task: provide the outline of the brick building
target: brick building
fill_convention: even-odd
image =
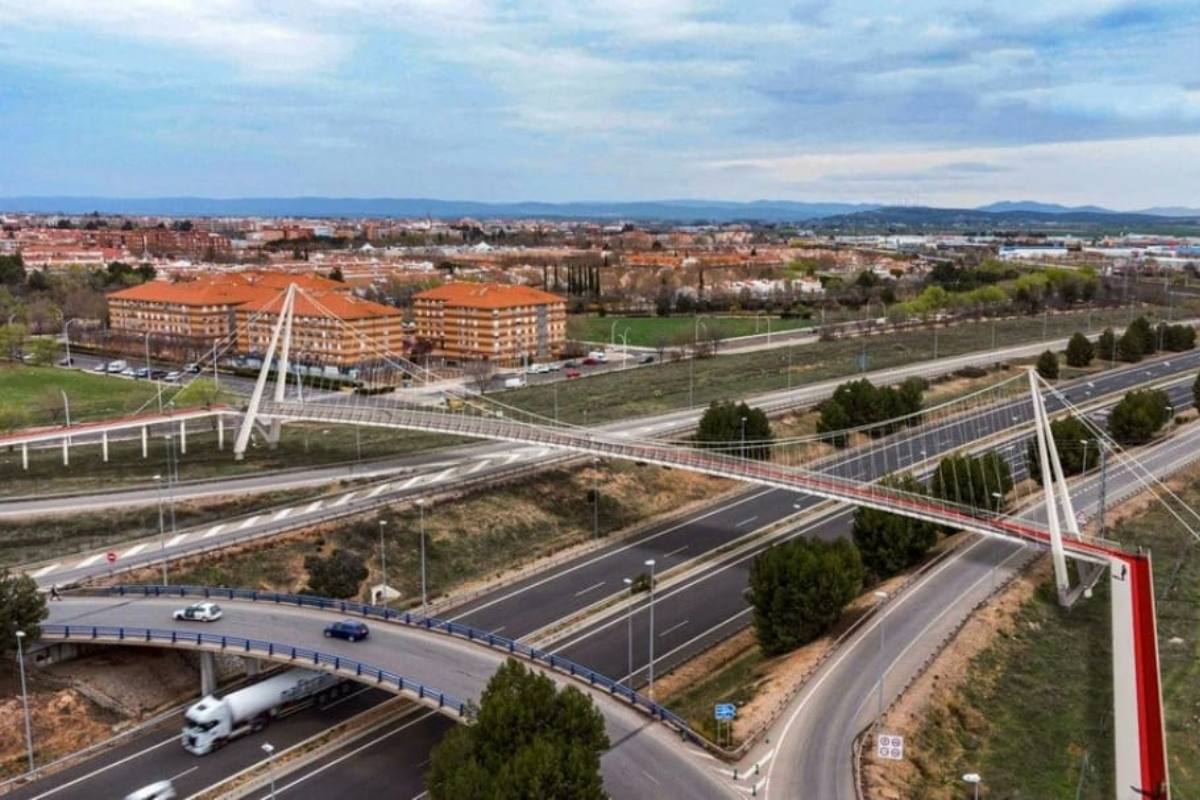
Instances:
[[[526,359],[547,359],[563,348],[566,331],[566,300],[557,295],[529,287],[497,284],[452,283],[414,295],[414,311],[417,337],[431,343],[436,354],[452,360],[483,360],[503,364],[516,364]]]
[[[121,342],[141,344],[148,331],[154,352],[175,352],[193,357],[209,352],[214,344],[233,334],[237,344],[232,352],[250,354],[264,351],[288,285],[295,284],[305,292],[298,295],[293,315],[293,353],[313,363],[346,367],[385,351],[400,352],[402,315],[398,309],[356,298],[345,284],[312,275],[254,272],[209,275],[193,280],[175,282],[153,281],[112,293],[107,297],[112,343],[119,350]]]

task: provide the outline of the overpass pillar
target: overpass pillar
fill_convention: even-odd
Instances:
[[[142,426],[141,433],[142,456],[145,460],[148,456],[148,426]]]
[[[272,451],[276,449],[281,437],[281,421],[277,418],[272,418],[270,424],[267,439],[268,449]]]
[[[261,663],[258,659],[252,658],[242,658],[247,677],[254,677],[260,674],[261,670]]]
[[[214,652],[200,652],[201,696],[207,696],[215,693],[216,689],[216,665]]]
[[[109,460],[108,434],[106,430],[102,432],[102,461],[106,464]]]
[[[22,443],[21,449],[22,455],[22,464],[23,470],[28,471],[29,467],[28,456],[28,443]]]
[[[186,420],[180,420],[179,425],[180,449],[180,454],[186,454]]]
[[[62,458],[64,466],[69,466],[69,439],[64,437],[62,441]]]

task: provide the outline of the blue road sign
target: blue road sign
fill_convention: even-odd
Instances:
[[[724,704],[716,704],[714,707],[714,716],[716,720],[727,721],[735,719],[736,709],[735,704],[729,703]]]

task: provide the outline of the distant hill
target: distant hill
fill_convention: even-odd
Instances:
[[[1162,206],[1139,210],[1137,213],[1168,217],[1181,217],[1200,218],[1200,208],[1192,208],[1177,206]]]
[[[1141,228],[1150,229],[1168,227],[1173,230],[1198,225],[1200,217],[1192,218],[1150,215],[1139,213],[1066,209],[1050,212],[1038,210],[1010,210],[952,209],[904,206],[900,207],[884,207],[820,219],[813,224],[823,228],[869,230],[904,228],[916,230],[925,229],[995,230],[1004,229],[1065,230],[1108,228]]]
[[[1025,212],[1034,212],[1050,214],[1085,213],[1111,214],[1116,213],[1108,209],[1092,205],[1070,207],[1052,203],[1044,203],[1033,201],[1002,201],[979,207],[973,210],[994,213]]]
[[[96,211],[109,214],[196,217],[243,216],[276,217],[384,217],[456,219],[462,217],[493,218],[556,218],[682,222],[730,222],[737,221],[798,222],[876,208],[871,204],[770,201],[736,202],[701,200],[675,200],[632,202],[580,202],[558,203],[536,202],[492,203],[415,198],[269,197],[247,198],[161,197],[148,198],[66,197],[0,197],[0,211],[78,215]]]

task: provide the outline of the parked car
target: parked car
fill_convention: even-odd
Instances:
[[[601,350],[597,350],[589,352],[589,358],[594,359],[599,362],[603,362],[607,361],[607,357],[605,351]]]
[[[143,787],[125,796],[125,800],[175,800],[177,794],[171,780],[161,780]]]
[[[57,361],[57,364],[61,366],[71,366],[75,363],[73,358],[71,358],[64,356]]]
[[[200,365],[194,362],[189,362],[183,366],[183,371],[189,373],[195,374],[201,371]]]
[[[102,373],[106,373],[108,370],[108,364],[105,362],[100,362],[92,367],[92,372]]]
[[[156,369],[151,369],[149,375],[152,380],[160,380],[166,377],[168,373],[167,370],[155,368]]]
[[[132,374],[134,378],[138,379],[151,378],[151,370],[145,367],[141,367],[132,370]]]
[[[640,359],[638,363],[643,364],[647,364],[654,363],[655,357],[651,355],[645,355]]]
[[[570,368],[565,370],[565,378],[569,380],[572,379],[578,378],[582,375],[578,369]]]
[[[576,368],[578,365],[576,361],[572,360],[567,360],[562,366],[566,369]]]
[[[205,601],[190,605],[184,608],[176,610],[173,614],[174,620],[209,622],[217,621],[224,615],[221,607],[216,603]]]
[[[183,374],[179,371],[171,371],[164,374],[163,380],[170,383],[175,383],[181,380]]]
[[[345,639],[351,642],[358,641],[369,637],[369,629],[365,624],[357,620],[348,619],[332,623],[324,629],[324,635],[328,637]]]
[[[139,370],[131,367],[127,367],[121,370],[119,374],[128,377],[137,378],[140,376],[138,374]]]
[[[599,364],[601,362],[599,360],[590,356],[583,359],[581,364],[585,366],[594,366]]]
[[[127,362],[123,360],[116,360],[106,363],[105,371],[109,373],[119,374],[126,370],[128,366]]]

